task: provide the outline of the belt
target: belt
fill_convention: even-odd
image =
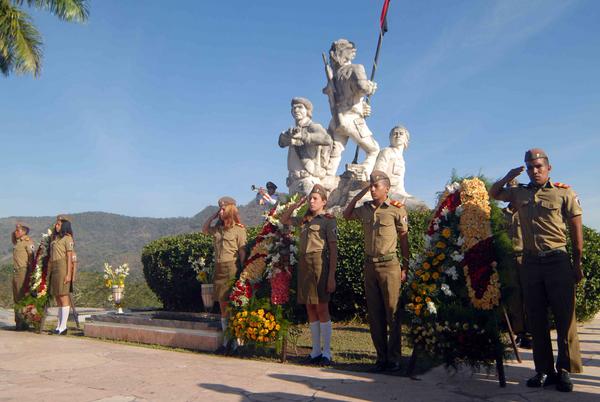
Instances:
[[[392,261],[397,257],[395,253],[391,253],[386,255],[378,257],[366,256],[366,260],[369,262],[376,262],[374,263],[381,262],[385,262]]]
[[[565,247],[561,247],[559,248],[541,251],[532,251],[526,250],[524,251],[524,255],[528,257],[533,257],[542,258],[560,254],[566,253],[566,249]]]

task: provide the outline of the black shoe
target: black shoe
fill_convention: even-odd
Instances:
[[[387,362],[379,361],[377,361],[369,370],[369,372],[376,373],[380,373],[386,370],[387,364]]]
[[[541,388],[544,384],[545,386],[545,380],[546,382],[548,376],[546,374],[542,373],[535,373],[537,374],[529,379],[528,379],[526,383],[527,387],[536,388]]]
[[[60,330],[55,330],[54,334],[59,335],[63,336],[67,335],[68,331],[68,329],[66,329],[61,332]]]
[[[321,354],[315,357],[313,357],[309,354],[304,358],[302,359],[301,364],[316,365],[320,364],[321,360],[323,359],[323,355]]]
[[[572,392],[573,388],[573,384],[570,378],[570,377],[569,373],[565,370],[560,370],[558,374],[556,376],[556,389],[561,392]]]
[[[386,366],[386,371],[391,372],[397,372],[401,370],[401,366],[400,362],[389,362]]]
[[[319,362],[319,365],[324,367],[326,366],[330,366],[331,364],[331,359],[325,356],[322,356]]]
[[[220,355],[225,355],[227,352],[227,347],[223,345],[221,345],[216,351],[215,349],[215,354]]]

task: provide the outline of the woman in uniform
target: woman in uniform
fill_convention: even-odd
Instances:
[[[321,185],[316,184],[307,197],[303,197],[297,202],[291,205],[282,215],[281,220],[282,224],[291,224],[300,227],[299,262],[297,286],[297,303],[306,305],[312,340],[312,351],[305,361],[310,364],[331,365],[331,352],[330,348],[332,327],[328,306],[331,294],[336,290],[335,271],[337,263],[337,226],[335,217],[324,212],[327,201],[327,192]],[[308,200],[309,208],[303,217],[292,218],[293,211],[303,205]],[[324,342],[321,350],[321,336]]]
[[[26,283],[28,271],[32,264],[34,257],[34,242],[28,237],[29,227],[19,223],[15,226],[15,230],[12,234],[12,241],[14,246],[13,251],[13,276],[12,281],[13,299],[16,305],[25,295]],[[27,329],[27,325],[15,311],[15,316],[16,330],[22,330]]]
[[[55,298],[58,308],[58,323],[54,334],[67,335],[67,325],[70,309],[69,295],[71,284],[73,277],[73,262],[74,244],[73,233],[70,221],[62,216],[58,216],[54,228],[54,235],[50,247],[50,286],[49,291],[51,296]]]
[[[202,230],[203,234],[208,234],[212,236],[214,240],[214,259],[215,263],[214,284],[214,292],[220,306],[222,328],[225,334],[228,324],[228,298],[230,290],[230,283],[236,276],[237,270],[236,261],[238,257],[242,265],[245,259],[246,233],[245,227],[241,223],[239,213],[235,203],[235,200],[229,197],[222,197],[218,202],[219,210],[204,223]],[[224,343],[216,352],[223,354],[227,351],[228,341],[227,337],[224,337]],[[213,225],[211,224],[216,220],[218,221]]]

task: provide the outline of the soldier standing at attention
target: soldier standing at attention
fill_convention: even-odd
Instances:
[[[15,304],[19,302],[25,295],[26,281],[28,271],[31,267],[34,257],[34,243],[29,237],[29,228],[22,224],[18,223],[12,235],[13,251],[13,276],[12,281],[13,299]],[[15,312],[16,331],[27,329],[27,324],[21,320],[20,316]]]
[[[299,264],[297,286],[297,303],[306,305],[312,340],[312,350],[309,356],[305,359],[307,363],[327,366],[331,364],[331,344],[332,325],[329,310],[330,295],[336,290],[335,271],[337,263],[337,226],[335,216],[325,213],[324,209],[327,202],[327,193],[323,186],[316,184],[309,193],[308,198],[309,208],[304,216],[292,218],[293,211],[307,202],[307,197],[303,197],[283,212],[281,219],[282,224],[292,224],[301,228],[299,250]],[[321,350],[321,337],[323,341],[323,347]]]
[[[494,199],[510,202],[517,211],[520,220],[524,246],[523,263],[523,285],[526,311],[533,337],[533,351],[536,374],[526,382],[528,387],[540,387],[555,384],[558,391],[569,392],[574,388],[568,373],[582,371],[582,365],[576,326],[575,307],[575,284],[580,282],[583,277],[581,262],[583,246],[582,219],[582,210],[576,195],[569,186],[559,183],[553,183],[548,179],[551,168],[547,154],[541,149],[535,148],[525,152],[525,162],[530,184],[504,188],[506,184],[521,174],[525,168],[522,166],[512,169],[491,187],[490,194]],[[547,311],[548,305],[552,311],[556,321],[558,352],[555,372]],[[573,253],[572,260],[566,250],[568,230],[570,232]]]
[[[70,309],[70,303],[69,296],[73,274],[73,260],[74,244],[73,233],[71,223],[65,216],[59,215],[54,227],[54,235],[50,247],[50,284],[49,293],[55,298],[58,309],[58,322],[55,330],[55,334],[62,335],[67,335],[67,325]]]
[[[236,261],[238,257],[242,265],[245,259],[246,233],[246,229],[241,223],[239,213],[234,199],[230,197],[223,197],[218,200],[219,210],[213,215],[207,219],[202,228],[202,232],[212,236],[214,240],[214,259],[215,263],[214,284],[214,288],[215,296],[219,302],[221,315],[221,324],[224,334],[228,326],[228,300],[230,289],[228,285],[236,276],[237,270]],[[223,354],[228,351],[229,338],[224,337],[224,342],[222,346],[217,349],[216,353]],[[217,223],[211,226],[211,223],[218,218]],[[235,348],[237,345],[230,345]]]
[[[365,257],[364,274],[366,302],[371,335],[377,354],[377,361],[372,371],[400,371],[401,343],[399,308],[400,291],[402,282],[406,280],[409,256],[408,231],[408,217],[404,205],[388,198],[390,183],[388,176],[382,171],[374,170],[370,176],[370,185],[366,187],[354,197],[344,211],[344,219],[359,219],[363,226],[365,238]],[[373,200],[365,202],[361,207],[355,207],[357,202],[369,191]],[[397,261],[397,245],[400,239],[402,262]]]

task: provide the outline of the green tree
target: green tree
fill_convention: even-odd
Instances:
[[[22,9],[26,5],[33,8],[45,10],[65,21],[84,22],[88,16],[87,0],[0,0],[0,71],[7,76],[12,72],[23,74],[31,74],[35,77],[39,76],[41,69],[43,43],[41,35],[34,25],[30,16]]]

